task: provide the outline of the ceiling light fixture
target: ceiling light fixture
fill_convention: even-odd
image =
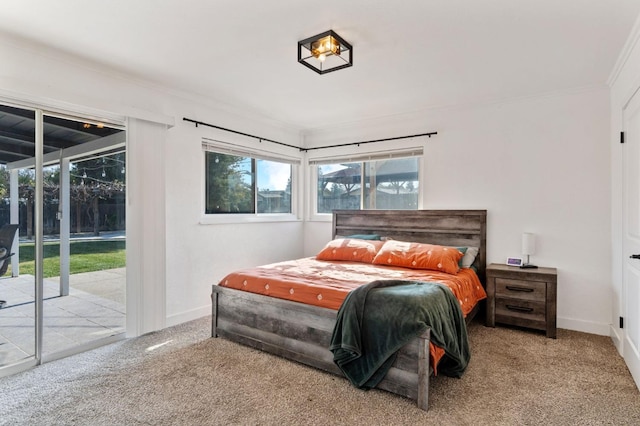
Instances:
[[[353,47],[335,32],[331,30],[325,32],[298,42],[298,62],[311,69],[319,74],[322,74],[353,66]]]

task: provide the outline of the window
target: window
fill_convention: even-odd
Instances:
[[[419,200],[419,160],[416,156],[407,158],[385,159],[372,161],[350,162],[321,164],[317,165],[317,213],[330,213],[335,209],[372,209],[417,209]]]
[[[254,214],[291,213],[291,188],[292,166],[288,163],[210,151],[206,151],[205,156],[205,214]]]

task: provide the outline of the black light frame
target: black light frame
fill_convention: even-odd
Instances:
[[[332,30],[328,30],[328,31],[321,33],[298,42],[298,62],[319,74],[324,74],[353,66],[353,46]],[[342,53],[343,52],[349,51],[349,61],[346,61],[342,55],[338,56],[345,61],[345,64],[337,66],[327,69],[317,68],[305,61],[314,55],[312,55],[303,57],[302,48],[311,51],[311,44],[327,36],[333,36],[340,44]]]

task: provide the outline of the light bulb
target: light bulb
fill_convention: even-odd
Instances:
[[[326,60],[326,56],[323,52],[323,54],[321,54],[318,56],[318,60],[322,62],[324,62],[325,58]]]

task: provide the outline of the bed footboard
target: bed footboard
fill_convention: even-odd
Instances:
[[[337,313],[333,310],[212,285],[212,337],[221,337],[323,370],[343,377],[342,371],[333,363],[333,353],[328,349]],[[383,380],[377,387],[384,390],[416,400],[418,407],[424,410],[428,410],[429,364],[429,330],[400,349],[395,362]]]

